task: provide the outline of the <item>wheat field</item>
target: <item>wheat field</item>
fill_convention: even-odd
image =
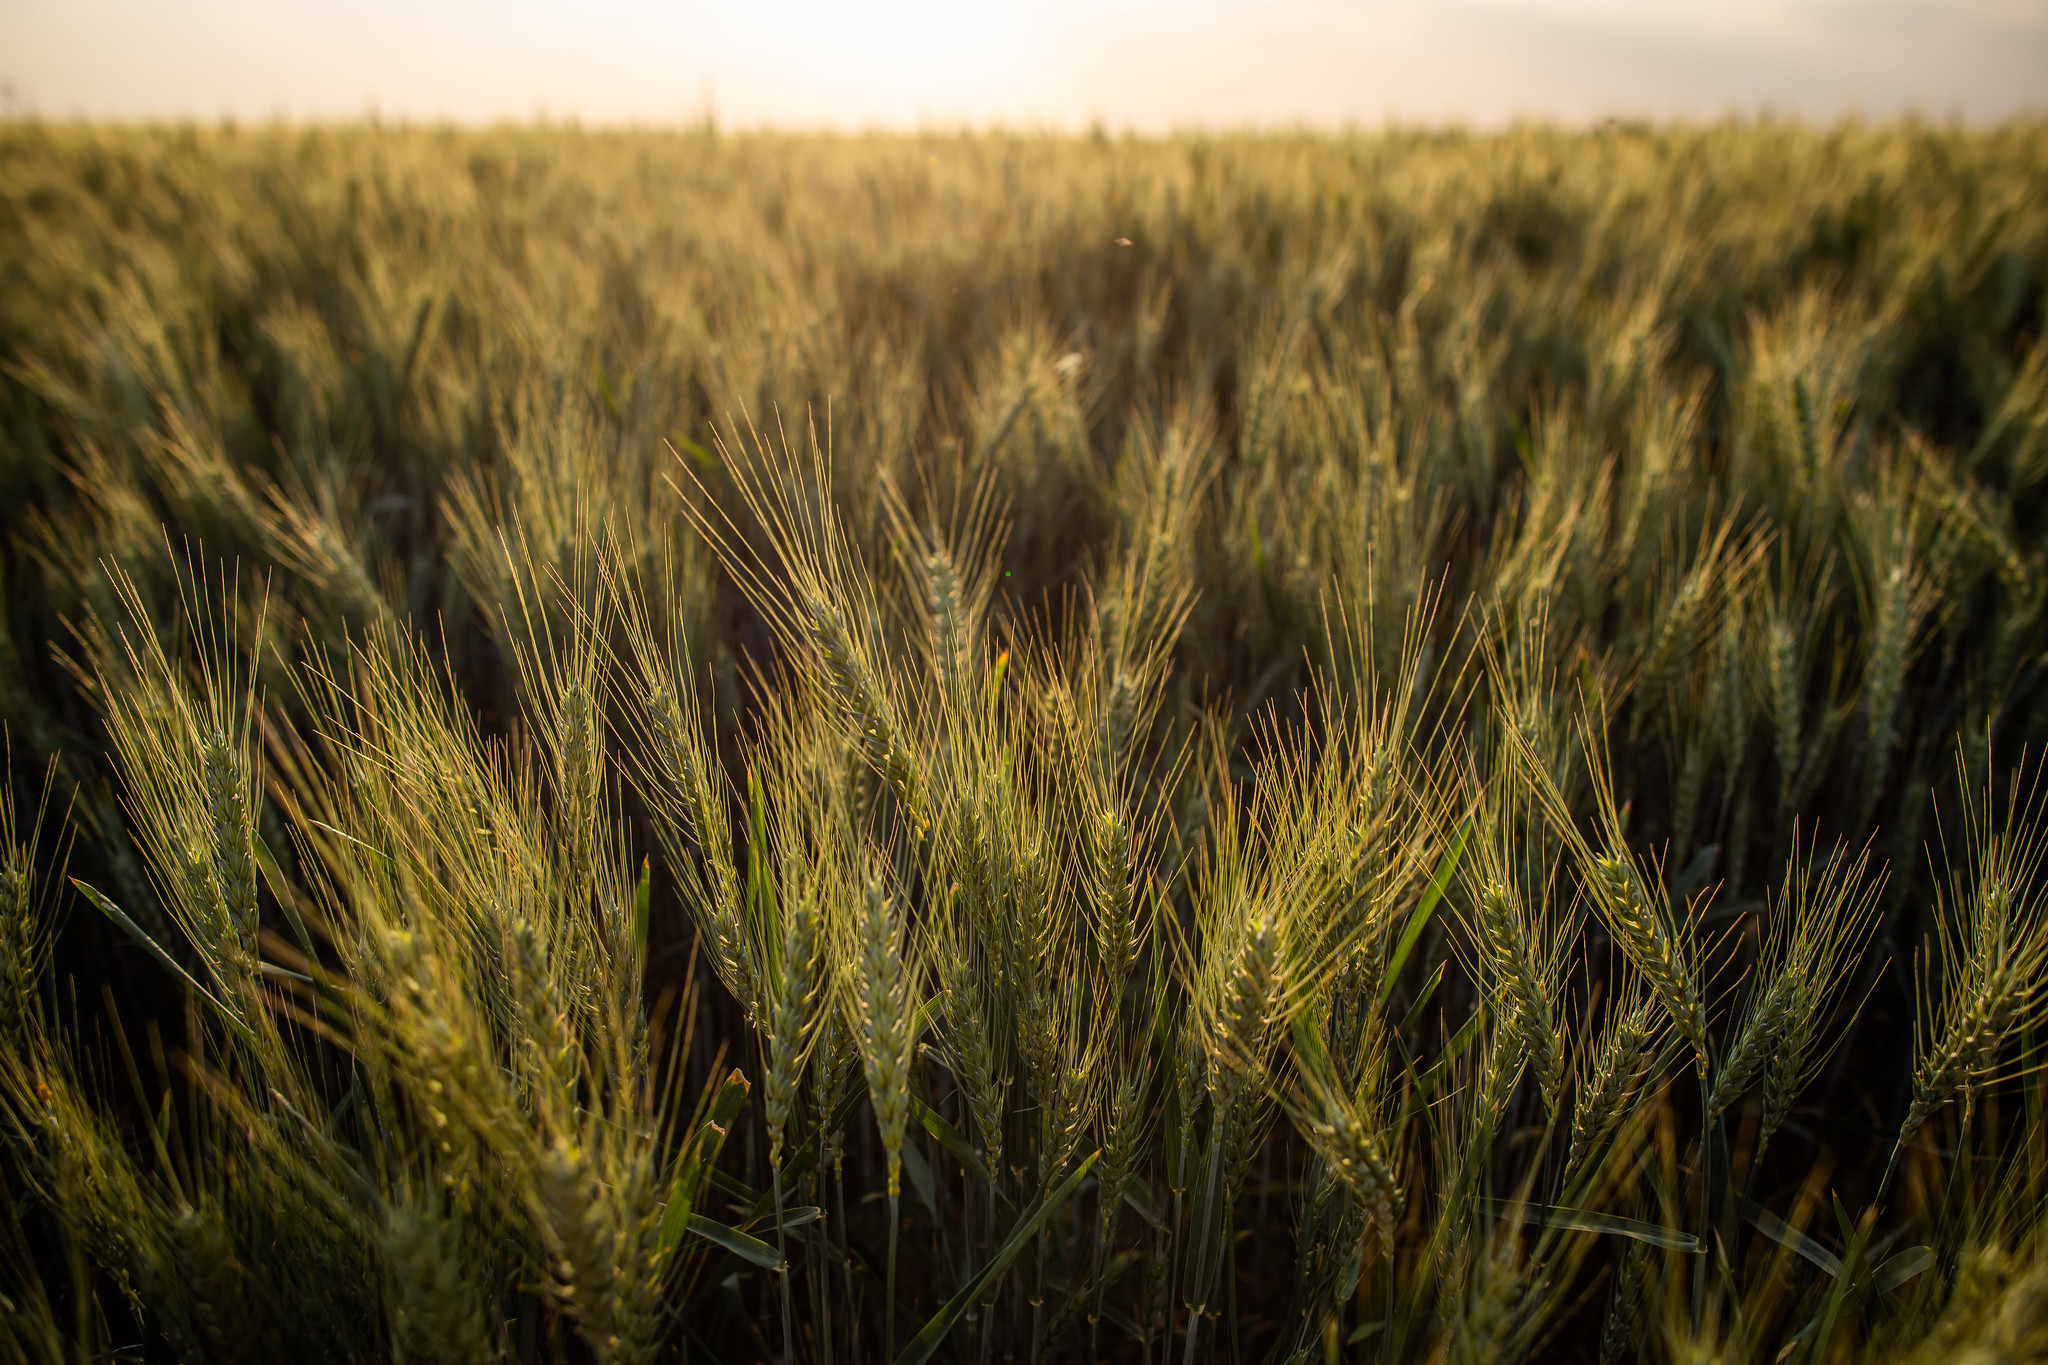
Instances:
[[[0,124],[0,712],[0,1355],[18,1361],[1613,1362],[2019,1361],[2048,1355],[2048,889],[2039,755],[2048,727],[2048,126],[1762,122],[1467,133],[809,136],[719,130]]]

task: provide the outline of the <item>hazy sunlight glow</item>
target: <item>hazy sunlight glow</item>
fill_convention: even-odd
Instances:
[[[13,0],[0,11],[0,94],[14,110],[100,117],[352,117],[373,110],[389,117],[475,121],[545,115],[597,122],[679,120],[714,111],[726,123],[795,126],[1166,126],[1457,120],[1491,125],[1525,114],[1581,121],[1607,114],[1704,116],[1771,109],[1825,118],[1847,111],[1989,118],[2048,105],[2048,0],[1733,0],[1710,6],[1666,0],[1197,0],[989,0],[985,3],[891,0],[859,5],[810,0],[740,6],[692,0],[372,0],[279,4],[272,0]]]

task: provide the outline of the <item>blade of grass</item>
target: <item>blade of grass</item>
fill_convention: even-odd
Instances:
[[[111,900],[90,885],[72,877],[71,884],[107,916],[144,947],[164,966],[209,1004],[248,1041],[254,1042],[253,1035],[241,1020],[172,958],[170,954]]]
[[[1662,1248],[1688,1253],[1701,1251],[1700,1242],[1692,1235],[1638,1220],[1592,1211],[1517,1203],[1487,1197],[1481,1205],[1496,1217],[1511,1218],[1523,1223],[1553,1228],[1620,1236]]]
[[[989,1184],[992,1178],[978,1155],[967,1141],[951,1124],[912,1094],[910,1102],[912,1112],[930,1135],[970,1174],[983,1184]]]
[[[784,1264],[773,1247],[745,1233],[696,1213],[690,1213],[687,1217],[687,1230],[764,1269],[780,1273]]]
[[[657,1235],[662,1254],[671,1253],[680,1242],[692,1216],[692,1208],[706,1172],[713,1167],[728,1132],[744,1106],[751,1086],[742,1072],[735,1068],[722,1084],[705,1121],[693,1135],[687,1156],[681,1161],[671,1187]]]
[[[921,1365],[935,1352],[962,1315],[989,1282],[1002,1273],[1073,1193],[1099,1157],[1099,1151],[1085,1159],[1059,1186],[1040,1199],[1012,1229],[1000,1250],[925,1324],[896,1358],[895,1365]]]
[[[1472,827],[1472,819],[1468,817],[1461,824],[1451,843],[1441,858],[1389,961],[1380,988],[1377,1005],[1383,1008],[1410,954],[1444,894],[1459,863]]]
[[[1742,1204],[1742,1216],[1772,1241],[1796,1253],[1831,1276],[1839,1276],[1843,1267],[1839,1257],[1811,1237],[1787,1224],[1753,1201],[1745,1199]]]

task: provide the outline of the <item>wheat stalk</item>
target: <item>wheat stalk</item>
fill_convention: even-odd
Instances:
[[[1623,1254],[1603,1323],[1598,1354],[1599,1365],[1619,1365],[1627,1356],[1638,1318],[1648,1250],[1647,1243],[1632,1240]]]
[[[24,1048],[29,1020],[36,1014],[38,963],[38,935],[33,906],[33,867],[12,842],[11,808],[0,821],[0,837],[6,841],[0,852],[0,1037],[12,1048]]]
[[[903,955],[903,927],[893,902],[879,878],[870,873],[864,888],[859,926],[859,953],[854,974],[854,1012],[858,1025],[856,1037],[886,1158],[889,1235],[885,1344],[888,1357],[894,1359],[894,1296],[903,1135],[908,1122],[915,1003],[911,970]]]
[[[43,845],[43,833],[56,773],[54,760],[46,769],[35,817],[26,831],[19,828],[12,782],[0,782],[0,1047],[25,1058],[31,1050],[30,1031],[42,1023],[38,982],[52,946],[52,929],[38,909],[36,855]],[[59,877],[68,853],[68,840],[55,849],[54,864]],[[12,743],[0,747],[0,771],[11,771]]]
[[[784,1139],[815,1031],[818,997],[819,915],[809,896],[793,895],[779,959],[780,978],[771,1013],[767,1038],[769,1062],[764,1098],[777,1236],[777,1252],[782,1261],[780,1280],[785,1365],[794,1358],[794,1334],[783,1213],[782,1161]]]
[[[1658,1030],[1651,1005],[1646,1002],[1630,1008],[1613,1010],[1584,1075],[1578,1081],[1563,1183],[1569,1189],[1609,1133],[1630,1109],[1654,1061]]]
[[[1716,1120],[1761,1074],[1765,1102],[1755,1152],[1760,1155],[1785,1118],[1796,1095],[1825,1054],[1815,1050],[1819,1031],[1841,986],[1850,975],[1875,925],[1875,904],[1883,879],[1865,877],[1867,853],[1852,859],[1839,847],[1816,875],[1810,854],[1793,853],[1775,904],[1771,935],[1733,1039],[1720,1060],[1708,1104],[1708,1121]]]
[[[1952,1099],[1962,1098],[1966,1116],[1978,1093],[1999,1076],[2004,1045],[2014,1036],[2041,1023],[2048,1000],[2048,917],[2039,878],[2044,846],[2037,802],[2041,785],[2038,774],[2024,795],[2016,777],[2002,819],[1995,828],[1989,779],[1980,798],[1966,807],[1970,883],[1955,869],[1937,921],[1943,970],[1938,995],[1931,1001],[1926,969],[1919,974],[1920,1018],[1916,1020],[1916,1053],[1911,1102],[1886,1173],[1886,1184],[1906,1140]]]
[[[1555,1018],[1550,982],[1539,968],[1525,923],[1501,882],[1489,881],[1479,894],[1478,921],[1492,974],[1506,991],[1499,1023],[1500,1031],[1511,1038],[1535,1072],[1546,1109],[1554,1115],[1560,1105],[1565,1055],[1563,1038]]]
[[[980,971],[957,931],[943,933],[937,938],[933,961],[941,984],[944,1027],[941,1035],[948,1066],[959,1081],[992,1170],[1001,1170],[1004,1146],[1002,1117],[1007,1078],[999,1060]]]
[[[199,629],[202,645],[195,678],[173,663],[133,580],[115,569],[110,578],[128,618],[118,658],[102,657],[95,675],[131,809],[165,903],[201,953],[226,998],[222,1003],[244,1029],[257,1025],[258,912],[253,851],[257,780],[250,735],[255,707],[252,664],[236,658],[222,625],[198,602],[204,586],[195,573],[177,577],[189,620]],[[231,621],[237,609],[233,594],[226,594],[220,613]]]
[[[1088,825],[1088,871],[1090,896],[1095,912],[1094,924],[1098,961],[1113,990],[1119,991],[1135,965],[1139,948],[1136,918],[1132,841],[1129,823],[1112,805],[1096,813]]]
[[[1703,1079],[1708,1072],[1708,1047],[1704,1006],[1695,973],[1673,926],[1645,897],[1634,869],[1620,858],[1604,855],[1593,862],[1592,880],[1607,923],[1618,943],[1692,1050],[1696,1069]]]
[[[462,1246],[451,1236],[447,1221],[433,1211],[396,1203],[386,1211],[382,1239],[388,1278],[386,1301],[392,1322],[393,1350],[398,1361],[492,1360],[501,1354],[489,1331],[481,1302],[465,1271]]]

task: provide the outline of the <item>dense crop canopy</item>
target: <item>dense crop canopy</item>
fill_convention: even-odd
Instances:
[[[0,841],[0,1358],[237,1360],[1416,1361],[2029,1358],[2048,1293],[2048,887],[2037,757],[2048,729],[2048,127],[1741,126],[1343,136],[822,138],[681,131],[102,128],[0,124],[0,686],[9,760]]]

